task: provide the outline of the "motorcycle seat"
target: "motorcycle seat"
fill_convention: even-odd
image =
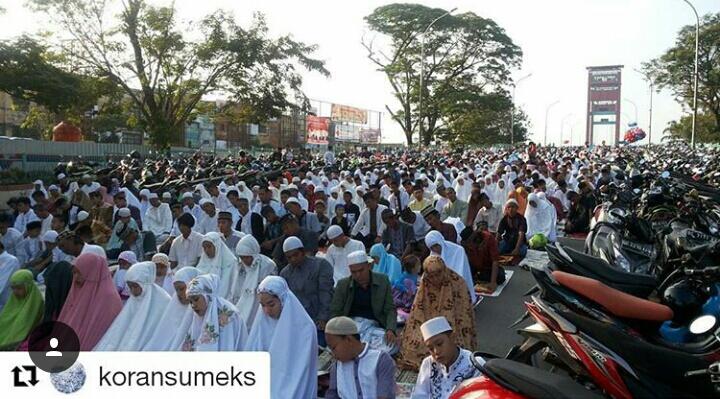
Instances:
[[[484,366],[485,370],[513,388],[526,397],[539,399],[546,398],[558,399],[585,398],[593,399],[605,397],[597,393],[591,391],[568,377],[553,373],[517,362],[505,359],[491,359],[486,362]]]
[[[552,274],[556,281],[563,286],[601,305],[611,313],[619,317],[640,320],[661,322],[673,319],[673,311],[667,306],[633,296],[608,286],[599,281],[589,278],[560,271],[553,271]]]
[[[632,295],[643,297],[647,297],[657,287],[658,283],[656,277],[647,274],[633,273],[627,272],[614,267],[601,258],[595,257],[565,246],[561,247],[573,261],[574,265],[569,265],[569,269],[577,269],[579,273],[573,273],[602,281],[614,288]]]

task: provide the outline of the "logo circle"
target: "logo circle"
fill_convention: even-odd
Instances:
[[[76,392],[82,388],[86,379],[86,372],[82,364],[78,362],[68,369],[58,373],[51,373],[50,376],[51,382],[57,391],[68,394]]]

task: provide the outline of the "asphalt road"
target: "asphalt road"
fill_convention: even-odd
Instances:
[[[512,346],[522,342],[522,337],[515,331],[532,323],[534,319],[530,318],[517,327],[508,328],[525,313],[524,302],[530,298],[522,296],[535,284],[531,272],[519,267],[511,267],[507,269],[515,271],[509,283],[498,297],[486,297],[475,307],[475,315],[476,331],[478,340],[476,350],[504,357]],[[540,265],[546,262],[545,254],[536,257],[532,263]]]

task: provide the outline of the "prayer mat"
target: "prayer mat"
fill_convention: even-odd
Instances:
[[[478,295],[486,296],[491,297],[496,297],[500,295],[505,287],[509,282],[515,271],[511,270],[505,270],[505,280],[502,285],[497,286],[494,292],[490,293],[483,290],[485,286],[482,284],[475,284],[475,290]]]

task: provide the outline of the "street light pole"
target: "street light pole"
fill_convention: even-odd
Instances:
[[[515,92],[516,86],[522,82],[524,80],[532,76],[532,73],[528,73],[528,74],[518,79],[513,85],[512,95],[511,114],[510,132],[511,134],[511,146],[514,146],[514,120],[515,98]]]
[[[544,135],[543,146],[547,146],[547,132],[548,116],[549,112],[552,107],[560,102],[560,100],[556,100],[556,101],[552,103],[546,107],[545,120]]]
[[[693,109],[692,125],[691,138],[691,145],[694,150],[695,147],[696,124],[697,112],[697,106],[698,84],[698,61],[699,45],[700,23],[699,16],[695,8],[692,3],[688,0],[684,0],[692,9],[696,17],[696,26],[695,49],[694,81]]]
[[[634,68],[634,71],[644,76],[649,83],[650,92],[649,107],[649,114],[648,137],[648,145],[652,144],[651,143],[652,133],[652,126],[653,106],[653,102],[654,82],[651,76],[648,74]]]
[[[564,143],[563,139],[564,137],[564,127],[566,119],[573,116],[575,114],[571,113],[568,113],[562,118],[561,123],[561,131],[560,144],[558,145],[562,146]]]
[[[424,133],[423,112],[423,95],[424,73],[424,62],[425,54],[424,50],[425,44],[425,37],[428,32],[436,22],[445,17],[451,14],[458,9],[456,7],[447,12],[433,20],[426,28],[423,32],[421,40],[420,78],[419,93],[419,102],[418,106],[419,110],[419,141],[423,140]]]

